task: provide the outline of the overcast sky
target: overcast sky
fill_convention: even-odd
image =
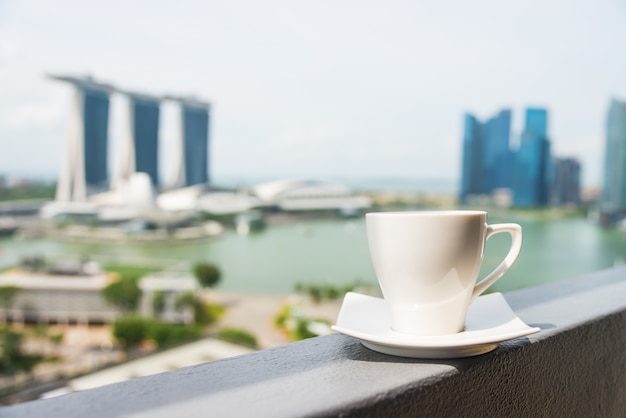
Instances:
[[[238,1],[158,1],[0,0],[0,174],[55,177],[61,165],[69,121],[70,87],[45,79],[45,73],[88,74],[124,88],[155,94],[192,94],[213,103],[211,157],[213,178],[279,177],[342,178],[398,177],[416,179],[459,179],[463,112],[471,112],[483,120],[506,107],[514,111],[514,139],[519,135],[526,106],[542,106],[549,109],[549,133],[556,155],[581,158],[585,186],[595,186],[601,181],[606,113],[611,97],[626,100],[626,3],[619,0],[575,1],[326,1]],[[166,109],[162,120],[165,165],[171,159],[175,113]],[[111,134],[114,145],[118,130],[113,122]],[[119,113],[114,99],[113,116]]]

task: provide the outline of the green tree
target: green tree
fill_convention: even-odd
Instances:
[[[3,328],[0,332],[0,340],[1,342],[0,346],[2,349],[0,355],[0,369],[3,374],[13,374],[18,371],[19,368],[17,363],[22,355],[21,348],[21,334],[15,332],[8,328]]]
[[[156,291],[153,296],[152,303],[154,312],[157,316],[162,314],[163,313],[165,309],[166,297],[166,293],[163,291]]]
[[[115,320],[113,324],[113,335],[122,345],[126,349],[130,349],[137,346],[149,336],[151,320],[136,316],[127,316]]]
[[[175,305],[176,309],[182,309],[186,307],[192,308],[194,313],[194,322],[199,325],[209,325],[215,322],[224,312],[224,310],[222,306],[206,303],[193,292],[186,292],[179,295],[176,300]]]
[[[0,307],[4,309],[9,309],[12,305],[13,301],[15,297],[19,291],[19,288],[15,286],[0,286]]]
[[[140,294],[140,290],[136,281],[138,280],[123,278],[106,286],[102,291],[105,300],[109,303],[127,312],[135,311],[138,305]]]
[[[183,309],[187,307],[193,307],[200,302],[198,296],[193,292],[185,292],[178,295],[175,301],[175,309]]]
[[[11,375],[21,371],[29,373],[39,362],[43,361],[43,357],[38,355],[27,355],[22,352],[22,334],[14,331],[7,327],[0,329],[0,374]]]
[[[193,268],[193,272],[199,284],[203,287],[214,287],[218,283],[221,278],[221,271],[216,265],[209,263],[204,262],[200,262],[195,264]]]

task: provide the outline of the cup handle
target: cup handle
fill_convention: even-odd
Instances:
[[[511,223],[505,223],[501,224],[487,225],[486,240],[495,234],[505,232],[510,234],[512,239],[510,250],[502,262],[488,275],[474,286],[473,292],[471,298],[471,303],[490,286],[497,280],[502,277],[505,272],[510,268],[517,258],[520,252],[522,243],[522,230],[520,225]]]

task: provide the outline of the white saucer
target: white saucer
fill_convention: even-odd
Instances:
[[[380,298],[349,292],[345,297],[336,324],[331,328],[338,332],[360,339],[363,345],[377,352],[403,357],[437,359],[465,357],[479,355],[494,350],[501,342],[539,332],[540,328],[530,327],[515,315],[501,293],[495,293],[479,297],[470,305],[464,331],[456,334],[430,337],[416,336],[393,331],[390,326],[390,317],[385,300]]]

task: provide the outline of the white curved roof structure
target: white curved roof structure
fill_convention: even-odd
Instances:
[[[289,211],[324,210],[356,211],[370,207],[372,202],[368,196],[354,194],[347,186],[333,182],[288,179],[262,183],[252,187],[248,192],[218,191],[207,192],[204,185],[186,187],[155,195],[149,176],[145,173],[134,173],[126,180],[119,180],[113,190],[91,196],[87,202],[53,202],[42,209],[42,217],[51,218],[59,214],[92,214],[104,221],[117,221],[137,219],[160,223],[174,223],[193,218],[201,211],[217,214],[234,214],[246,212],[250,210],[269,206]]]
[[[229,214],[245,212],[256,207],[261,205],[261,201],[256,197],[238,193],[226,192],[215,192],[204,195],[200,198],[198,204],[198,208],[207,212],[218,214]]]
[[[371,206],[371,199],[366,196],[354,195],[348,187],[338,183],[303,180],[279,180],[258,185],[252,188],[253,193],[266,204],[273,204],[285,210],[303,210],[336,209],[347,210],[362,209]]]
[[[254,194],[264,201],[275,201],[290,197],[305,196],[345,196],[353,194],[346,186],[336,183],[330,183],[307,180],[279,180],[260,184],[252,188]]]

